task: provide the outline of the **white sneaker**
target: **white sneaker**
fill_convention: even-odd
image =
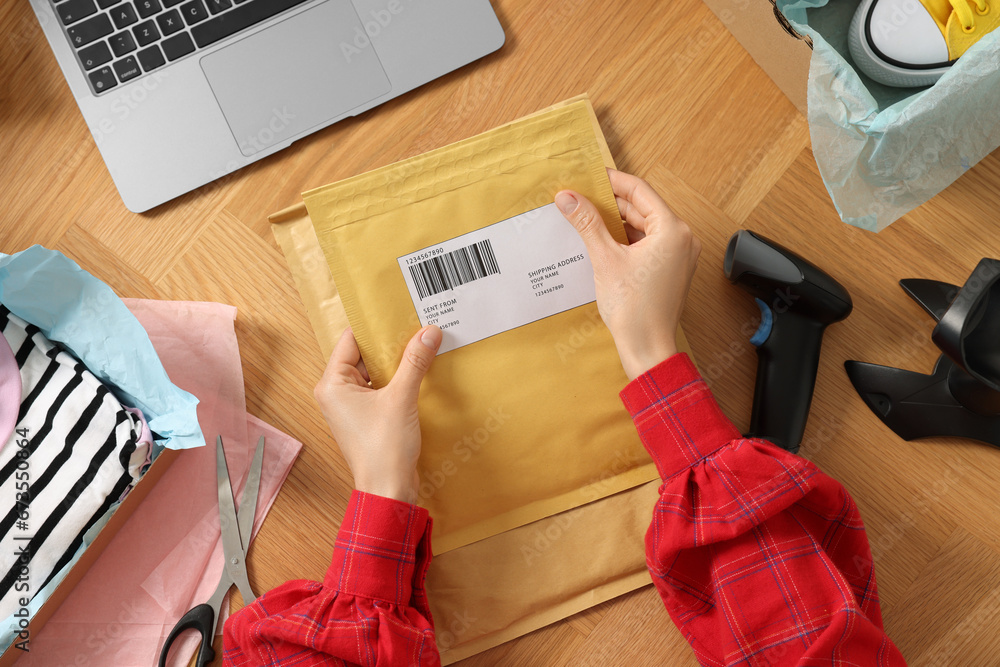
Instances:
[[[849,49],[858,69],[877,81],[890,86],[903,87],[929,86],[935,83],[966,50],[998,24],[1000,9],[993,13],[988,0],[863,0],[855,14],[849,33]]]

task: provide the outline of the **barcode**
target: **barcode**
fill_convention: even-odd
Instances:
[[[491,275],[500,273],[489,239],[459,249],[409,266],[410,273],[421,300],[457,286]]]

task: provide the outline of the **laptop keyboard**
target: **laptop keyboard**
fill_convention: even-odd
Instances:
[[[53,0],[56,11],[83,70],[87,75],[94,93],[99,94],[144,75],[251,27],[308,0]]]

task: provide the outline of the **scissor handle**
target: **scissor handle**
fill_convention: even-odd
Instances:
[[[203,603],[189,610],[178,622],[171,631],[164,643],[159,658],[159,667],[164,667],[169,650],[175,638],[187,629],[196,629],[201,633],[202,639],[201,645],[197,656],[196,667],[203,667],[215,659],[215,655],[212,645],[215,627],[215,611],[209,604]]]

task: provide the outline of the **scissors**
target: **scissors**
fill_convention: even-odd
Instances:
[[[217,470],[220,519],[225,561],[225,567],[218,586],[209,600],[193,608],[183,615],[171,631],[162,647],[159,659],[159,667],[164,667],[168,652],[175,638],[188,629],[198,629],[202,639],[195,667],[203,667],[216,657],[212,645],[221,606],[226,594],[235,582],[246,605],[256,598],[248,581],[245,561],[255,515],[260,479],[265,438],[260,436],[241,498],[240,509],[237,516],[221,434],[217,439]]]

